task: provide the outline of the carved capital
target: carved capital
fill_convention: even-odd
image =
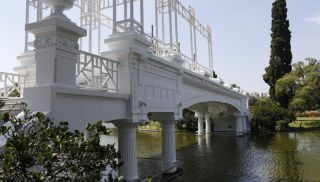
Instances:
[[[57,35],[49,35],[47,36],[39,37],[35,39],[34,43],[34,47],[37,49],[45,48],[54,46],[61,49],[73,52],[77,52],[79,49],[79,45],[77,40],[61,36]]]

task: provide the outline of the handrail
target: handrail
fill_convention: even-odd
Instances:
[[[211,73],[210,69],[204,66],[197,62],[193,59],[183,53],[180,52],[180,50],[179,46],[174,44],[171,47],[170,44],[165,43],[161,40],[148,34],[145,34],[145,36],[150,42],[154,42],[153,46],[149,48],[151,53],[157,56],[162,57],[169,56],[173,54],[176,54],[180,56],[183,61],[184,59],[184,67],[189,70],[203,75],[204,74],[211,76],[212,73]]]
[[[23,89],[25,88],[26,84],[26,77],[22,75],[10,73],[0,72],[0,83],[4,83],[0,86],[0,98],[16,98],[14,97],[22,98],[23,96]],[[13,93],[16,91],[18,93]]]
[[[118,68],[119,62],[96,55],[84,51],[80,51],[76,67],[76,80],[77,86],[81,88],[94,89],[98,89],[116,92],[118,91]]]

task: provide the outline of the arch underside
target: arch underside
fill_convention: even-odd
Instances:
[[[193,104],[187,108],[191,110],[198,114],[201,114],[202,116],[209,115],[210,121],[210,131],[219,132],[235,132],[236,130],[236,119],[234,115],[236,113],[240,113],[240,110],[235,106],[228,103],[224,103],[215,101],[207,101],[209,102],[204,102]],[[203,126],[207,127],[206,125]]]

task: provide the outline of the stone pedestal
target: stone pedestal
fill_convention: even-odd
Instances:
[[[210,115],[208,114],[207,113],[205,117],[206,127],[206,133],[209,134],[212,132],[211,129]]]
[[[121,166],[120,171],[120,175],[124,175],[123,176],[126,181],[134,181],[138,180],[137,160],[136,153],[136,134],[137,124],[127,123],[120,124],[116,123],[114,123],[118,128],[118,135],[119,149],[121,157],[119,162],[123,162],[123,166]]]
[[[177,168],[176,167],[176,154],[175,135],[175,122],[173,121],[163,121],[161,122],[162,126],[162,155],[161,168],[163,172],[168,173],[172,173],[176,172]]]
[[[82,29],[72,22],[62,18],[58,17],[50,17],[50,18],[26,25],[26,31],[33,33],[35,35],[34,48],[35,46],[36,80],[36,86],[43,86],[56,85],[68,87],[76,87],[76,64],[79,51],[79,47],[78,42],[79,38],[86,35],[86,30]]]
[[[200,134],[202,134],[204,132],[203,121],[203,115],[199,113],[197,113],[198,117],[198,129],[197,133]]]
[[[54,120],[60,117],[59,116],[57,102],[57,91],[62,94],[67,92],[68,89],[76,89],[76,66],[79,52],[78,39],[86,35],[86,30],[79,27],[74,23],[62,16],[50,16],[45,19],[34,23],[28,24],[25,27],[26,31],[33,33],[35,37],[34,46],[35,48],[34,53],[20,58],[22,64],[19,71],[24,72],[31,71],[35,71],[34,77],[27,76],[30,83],[27,88],[24,89],[24,102],[28,103],[29,108],[33,111],[39,111],[45,113]]]

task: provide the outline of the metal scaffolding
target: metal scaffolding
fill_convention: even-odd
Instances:
[[[185,62],[185,67],[198,72],[208,72],[212,76],[213,68],[212,41],[212,32],[210,27],[202,25],[195,15],[195,10],[191,7],[187,8],[178,0],[149,0],[145,2],[154,2],[154,19],[152,25],[155,29],[155,34],[152,27],[152,34],[145,33],[145,12],[143,0],[76,0],[75,6],[80,14],[80,18],[79,25],[88,31],[88,36],[80,40],[80,49],[92,53],[100,55],[104,51],[101,46],[104,41],[110,35],[115,35],[134,31],[143,35],[154,44],[150,48],[150,52],[161,57],[176,54],[180,55]],[[50,14],[50,10],[45,5],[44,0],[26,0],[26,24],[40,20]],[[207,42],[208,50],[207,62],[210,68],[208,68],[198,63],[199,52],[197,45],[199,38],[197,35],[201,35]],[[181,20],[188,24],[190,33],[189,44],[190,50],[186,51],[182,50],[180,41],[183,30],[179,26]],[[27,31],[25,34],[25,52],[33,50],[33,38]]]

